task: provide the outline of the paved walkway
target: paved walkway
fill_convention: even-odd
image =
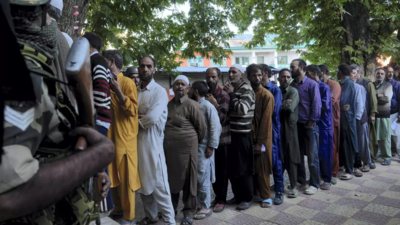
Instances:
[[[285,198],[284,203],[279,206],[272,206],[272,208],[266,209],[260,208],[258,202],[254,202],[250,209],[242,211],[235,210],[234,206],[229,206],[221,213],[215,213],[210,217],[204,220],[194,222],[195,225],[226,225],[230,224],[245,225],[258,225],[281,224],[285,225],[304,224],[316,225],[319,224],[341,224],[354,225],[381,224],[400,225],[400,163],[396,156],[392,161],[392,165],[386,167],[378,164],[376,169],[364,174],[362,178],[354,178],[348,181],[343,181],[339,180],[337,185],[332,186],[330,191],[319,190],[317,194],[309,196],[304,194],[300,190],[298,198],[293,199]],[[139,196],[137,196],[136,211],[136,218],[141,220],[144,216],[143,207]],[[108,218],[103,218],[103,225],[119,224],[112,221]],[[183,216],[180,211],[176,218],[178,224],[182,220]],[[231,190],[228,195],[229,200],[232,196]],[[284,180],[287,184],[287,173]],[[164,224],[160,222],[156,224]]]

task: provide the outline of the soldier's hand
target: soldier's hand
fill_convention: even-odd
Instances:
[[[256,155],[261,154],[262,148],[260,144],[256,144],[254,147],[254,154],[258,154]]]
[[[371,122],[375,121],[375,117],[374,116],[370,116],[370,120]]]
[[[207,100],[215,106],[217,105],[217,101],[216,100],[212,94],[207,94],[205,98],[207,99],[205,100]]]
[[[343,106],[342,109],[344,111],[348,111],[350,108],[350,106],[351,105],[347,104]]]
[[[89,146],[96,145],[106,145],[103,147],[110,147],[115,148],[113,144],[110,139],[98,132],[92,128],[82,127],[77,127],[76,129],[70,132],[70,135],[73,136],[83,136],[86,140],[87,141]]]
[[[234,92],[234,87],[230,84],[226,84],[224,87],[224,89],[228,94],[232,92]]]
[[[118,80],[114,79],[113,75],[112,77],[111,75],[111,80],[110,87],[114,92],[118,92],[116,91],[120,90],[120,85]]]
[[[205,152],[205,156],[206,158],[210,158],[212,156],[214,149],[211,147],[207,147],[207,148]]]
[[[99,172],[99,179],[101,179],[103,184],[102,189],[101,197],[104,199],[107,195],[110,188],[111,184],[110,178],[108,176],[105,172],[101,172],[100,174]]]

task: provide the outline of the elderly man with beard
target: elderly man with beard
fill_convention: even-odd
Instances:
[[[200,104],[204,113],[204,116],[207,127],[206,134],[201,143],[199,143],[198,154],[197,195],[199,207],[194,219],[198,220],[202,220],[208,217],[212,214],[211,203],[211,183],[215,182],[214,150],[218,147],[222,129],[219,120],[218,113],[215,107],[208,101],[205,98],[208,92],[208,88],[206,82],[202,81],[197,81],[192,84],[188,96]]]
[[[392,86],[393,90],[393,97],[391,98],[390,115],[390,124],[393,124],[394,121],[397,120],[397,123],[400,124],[400,93],[400,83],[399,83],[395,80],[394,79],[394,70],[391,66],[387,66],[389,67],[386,67],[386,74],[385,81],[389,82]],[[393,156],[400,151],[399,143],[397,134],[394,131],[396,130],[390,129],[391,131],[391,148],[392,156]]]
[[[291,76],[289,69],[282,69],[279,73],[279,77],[280,87],[282,94],[282,108],[280,114],[281,123],[283,126],[281,127],[282,149],[284,167],[287,171],[289,176],[290,186],[288,192],[288,198],[295,198],[298,196],[298,192],[296,188],[297,182],[297,168],[301,161],[300,158],[299,142],[298,137],[297,123],[298,119],[298,111],[299,97],[298,93],[296,89],[290,86]]]
[[[301,157],[301,163],[298,168],[298,182],[302,185],[306,186],[306,175],[304,161],[304,155],[307,155],[310,174],[309,186],[305,191],[306,194],[313,195],[319,190],[319,169],[318,146],[317,134],[315,128],[315,122],[319,121],[322,107],[319,88],[317,83],[305,76],[305,69],[307,65],[305,61],[301,59],[296,59],[291,62],[290,69],[294,80],[291,84],[292,87],[296,88],[300,96],[298,124],[297,124]]]
[[[356,68],[357,74],[357,79],[356,83],[361,85],[366,89],[367,93],[367,98],[365,102],[365,106],[367,110],[367,118],[362,118],[360,122],[363,123],[368,122],[369,144],[369,149],[372,150],[372,146],[374,143],[374,139],[376,143],[376,131],[374,127],[375,116],[378,112],[377,107],[377,99],[376,95],[375,88],[372,82],[368,80],[363,78],[361,75],[361,69],[359,65],[353,64],[354,68]],[[370,168],[371,169],[375,169],[376,167],[372,159],[371,162],[368,167],[368,165],[364,165],[362,169],[361,168],[362,172],[368,172]]]
[[[168,179],[170,187],[173,206],[176,212],[178,206],[180,191],[183,191],[183,199],[184,206],[183,210],[184,218],[181,224],[185,225],[189,225],[193,223],[193,218],[196,212],[197,204],[197,191],[198,155],[198,146],[202,141],[205,136],[207,129],[202,108],[199,104],[188,97],[189,83],[189,79],[183,75],[178,75],[173,84],[173,89],[175,96],[168,104],[168,116],[165,128],[164,148],[168,172]]]
[[[164,88],[157,84],[153,78],[155,71],[156,61],[151,55],[145,55],[139,61],[138,71],[141,82],[138,88],[139,122],[138,145],[138,159],[139,175],[141,183],[141,188],[137,191],[140,193],[146,217],[138,223],[143,225],[156,223],[158,220],[157,214],[160,210],[166,224],[175,224],[175,215],[172,203],[168,180],[168,176],[163,145],[164,137],[164,129],[168,114],[167,103],[168,105],[168,98]]]
[[[214,67],[206,70],[206,78],[207,84],[209,88],[209,93],[205,98],[214,105],[218,112],[220,123],[222,127],[222,132],[220,136],[219,145],[214,154],[215,156],[215,172],[216,180],[214,184],[213,182],[213,187],[215,195],[214,204],[214,212],[218,213],[223,211],[225,207],[226,203],[226,199],[228,187],[228,173],[227,169],[228,163],[228,146],[231,142],[230,130],[229,107],[230,101],[230,97],[218,84],[222,76],[221,72],[218,68]]]
[[[325,83],[330,87],[332,95],[332,101],[331,99],[332,104],[333,120],[333,140],[332,163],[332,174],[331,183],[335,185],[338,182],[336,177],[338,173],[339,167],[339,154],[340,120],[340,106],[341,88],[339,83],[329,78],[329,68],[325,65],[319,65],[319,69],[320,68],[323,75],[321,81]]]
[[[270,92],[262,86],[263,68],[259,65],[255,64],[251,64],[246,71],[252,87],[255,92],[255,102],[254,117],[252,123],[252,129],[254,149],[254,157],[255,171],[254,182],[256,189],[258,189],[262,200],[260,206],[263,208],[268,208],[272,206],[270,180],[270,175],[272,171],[272,147],[273,149],[272,140],[273,138],[272,129],[274,105],[274,98],[271,92]]]
[[[374,126],[376,130],[376,140],[373,145],[371,151],[373,161],[377,159],[378,148],[380,150],[381,154],[383,160],[381,164],[386,166],[391,164],[391,150],[390,121],[390,113],[391,101],[393,94],[393,90],[392,86],[389,82],[385,81],[386,72],[383,68],[379,68],[375,70],[375,80],[374,84],[376,92],[378,103],[378,113],[374,122]]]
[[[356,127],[356,111],[357,105],[356,92],[356,88],[354,82],[349,79],[351,71],[351,67],[346,64],[341,64],[338,68],[337,77],[340,81],[341,89],[342,90],[340,103],[341,107],[341,115],[340,146],[339,145],[340,154],[339,152],[340,162],[344,164],[346,174],[340,176],[340,179],[349,180],[353,178],[354,157],[356,152],[358,152],[357,125]]]
[[[261,64],[263,69],[263,73],[262,86],[271,92],[274,97],[274,109],[272,117],[273,123],[273,129],[272,136],[273,134],[272,145],[272,154],[273,172],[275,195],[274,204],[278,205],[282,204],[284,199],[283,192],[283,181],[284,183],[283,175],[282,160],[281,147],[281,139],[280,132],[281,126],[279,117],[280,117],[281,106],[282,102],[282,94],[278,86],[273,83],[270,79],[272,76],[272,72],[270,67],[265,64]]]
[[[331,90],[328,85],[321,81],[323,75],[321,71],[317,65],[310,65],[305,69],[307,70],[306,75],[313,80],[318,84],[321,96],[321,106],[322,104],[320,120],[317,123],[318,133],[319,137],[318,152],[320,172],[320,175],[324,182],[321,186],[321,190],[329,190],[331,186],[331,182],[332,174],[331,170],[332,168],[332,161],[333,139],[333,124],[332,109],[331,96],[332,98]]]
[[[357,177],[363,176],[362,171],[369,172],[369,166],[371,162],[369,144],[369,137],[367,119],[367,109],[366,107],[367,93],[365,89],[362,85],[355,83],[356,93],[356,121],[357,125],[358,147],[358,151],[355,155],[354,170],[353,174]],[[357,71],[355,66],[351,66],[352,71],[349,77],[353,82],[357,82]]]
[[[224,90],[230,95],[230,123],[231,139],[232,141],[228,151],[228,164],[229,178],[231,182],[234,198],[228,201],[228,204],[240,203],[237,207],[238,210],[244,210],[250,207],[253,197],[253,144],[251,132],[255,105],[255,95],[253,89],[244,80],[244,74],[245,70],[240,64],[233,64],[229,70],[229,83],[225,85]]]

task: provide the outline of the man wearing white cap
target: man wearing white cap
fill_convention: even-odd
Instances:
[[[232,189],[235,197],[227,202],[228,204],[239,203],[237,207],[238,210],[248,209],[251,204],[253,196],[253,182],[252,178],[253,174],[253,141],[251,133],[252,127],[252,122],[254,114],[255,102],[255,94],[251,86],[244,81],[244,74],[245,70],[240,64],[233,64],[229,70],[229,83],[225,85],[224,90],[230,95],[230,116],[231,144],[228,150],[228,175],[232,185]]]
[[[201,106],[196,101],[189,99],[187,94],[189,89],[189,81],[187,77],[183,75],[178,75],[173,84],[173,89],[175,96],[168,104],[168,116],[165,128],[164,148],[168,173],[168,178],[173,206],[176,212],[178,204],[180,191],[183,190],[183,199],[184,206],[183,210],[184,218],[181,225],[189,225],[193,223],[193,218],[196,212],[197,202],[197,179],[198,157],[198,145],[204,138],[207,128]]]

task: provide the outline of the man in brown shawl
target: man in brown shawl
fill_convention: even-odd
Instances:
[[[255,174],[254,178],[255,188],[259,190],[260,196],[262,198],[261,207],[266,208],[271,207],[272,203],[271,196],[270,179],[270,175],[272,171],[272,116],[275,102],[272,93],[266,89],[260,84],[263,77],[263,68],[259,65],[255,64],[251,64],[246,71],[252,87],[255,93],[255,103],[254,116],[252,122],[252,132],[254,148],[254,154]]]
[[[179,193],[183,189],[183,200],[184,206],[183,210],[184,218],[181,225],[189,225],[193,223],[193,217],[196,213],[197,201],[197,178],[198,156],[198,145],[204,138],[207,128],[201,106],[196,101],[189,99],[187,94],[189,89],[189,81],[187,77],[183,75],[178,75],[173,84],[173,89],[175,96],[168,104],[168,116],[165,128],[164,148],[168,173],[168,179],[170,187],[173,206],[176,212],[179,200]]]

